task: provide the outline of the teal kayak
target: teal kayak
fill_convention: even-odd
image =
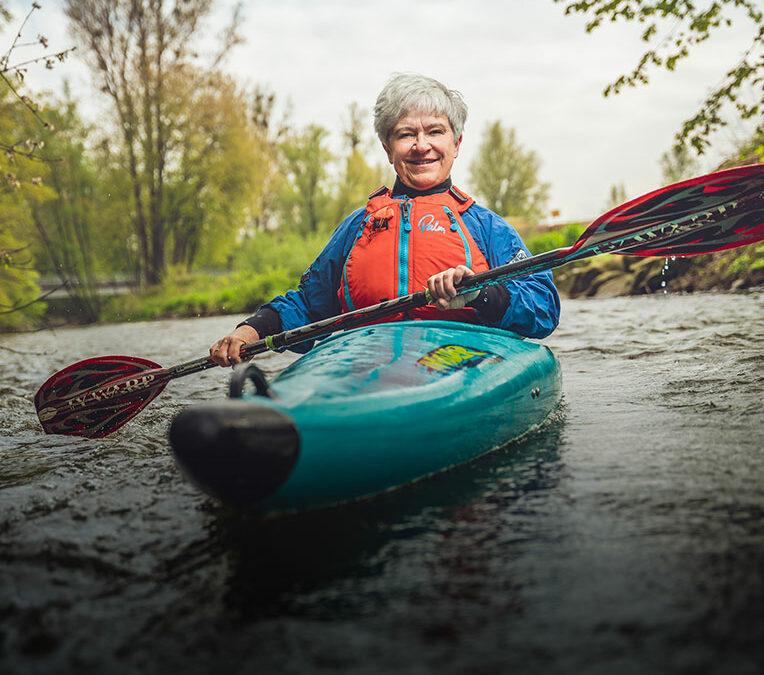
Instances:
[[[236,398],[188,407],[174,419],[170,434],[174,455],[182,470],[206,493],[236,505],[255,506],[265,513],[319,508],[370,497],[466,462],[525,434],[556,409],[561,395],[560,364],[548,348],[499,329],[447,321],[404,321],[364,327],[331,336],[293,363],[268,384],[253,365],[238,367],[238,378],[252,379],[259,393],[242,395],[240,386],[233,387]]]

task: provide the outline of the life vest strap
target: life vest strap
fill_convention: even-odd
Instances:
[[[389,192],[387,186],[382,185],[373,192],[368,196],[368,201],[373,199]]]
[[[444,192],[418,197],[414,197],[413,200],[422,203],[427,203],[436,204],[449,207],[454,211],[461,214],[471,207],[474,202],[474,199],[458,188],[453,186]],[[393,198],[390,190],[386,186],[382,186],[369,196],[369,200],[366,207],[366,214],[374,214],[383,208],[399,204],[401,200]]]

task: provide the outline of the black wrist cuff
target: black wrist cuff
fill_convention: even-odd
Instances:
[[[262,338],[282,332],[282,326],[279,314],[274,310],[268,307],[263,307],[257,310],[255,314],[237,325],[237,328],[243,325],[247,325],[256,330],[260,338]]]
[[[498,284],[484,287],[475,299],[467,304],[467,306],[476,309],[481,320],[487,323],[495,323],[499,322],[508,309],[510,302],[510,297],[508,289],[503,285]]]

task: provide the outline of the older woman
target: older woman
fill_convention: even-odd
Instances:
[[[375,106],[375,130],[397,175],[393,190],[383,187],[371,194],[367,204],[341,221],[324,249],[301,278],[298,289],[274,298],[228,335],[215,342],[210,349],[211,358],[222,367],[238,363],[241,345],[289,329],[428,287],[438,305],[415,309],[406,317],[399,315],[389,320],[435,318],[463,321],[504,328],[529,337],[544,337],[553,331],[559,319],[559,298],[549,271],[484,288],[481,292],[457,297],[456,285],[464,277],[527,256],[529,252],[514,229],[498,215],[474,202],[472,198],[451,184],[450,173],[460,148],[467,107],[459,93],[430,78],[411,74],[394,75],[380,93]],[[295,346],[295,351],[305,351],[310,345]]]

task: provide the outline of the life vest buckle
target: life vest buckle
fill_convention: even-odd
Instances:
[[[389,219],[385,218],[377,219],[376,218],[371,221],[371,228],[372,232],[376,232],[382,230],[387,230],[389,227]]]

